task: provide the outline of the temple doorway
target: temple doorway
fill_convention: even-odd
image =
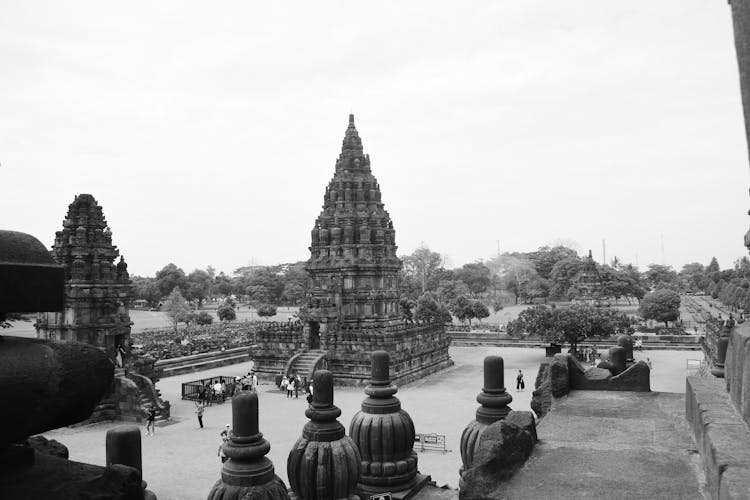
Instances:
[[[312,321],[308,323],[310,328],[309,343],[309,348],[312,350],[320,349],[320,323]]]

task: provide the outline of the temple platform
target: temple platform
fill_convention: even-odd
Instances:
[[[532,499],[545,498],[566,499],[601,498],[624,499],[696,499],[709,498],[697,448],[685,417],[685,398],[684,394],[587,391],[575,391],[554,402],[550,413],[541,420],[537,428],[539,442],[523,468],[508,482],[500,486],[494,499]]]

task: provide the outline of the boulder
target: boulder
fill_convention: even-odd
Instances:
[[[553,397],[561,397],[568,394],[570,389],[569,380],[569,359],[571,357],[567,354],[561,353],[555,355],[550,366],[550,373],[551,389]]]
[[[550,363],[545,362],[540,365],[535,384],[535,389],[532,394],[532,399],[530,405],[538,418],[542,418],[548,412],[551,405],[552,399],[550,372]]]
[[[0,385],[3,389],[3,401],[13,401],[13,411],[0,412],[0,447],[6,443],[21,442],[29,436],[76,423],[86,419],[113,383],[114,365],[108,358],[105,352],[95,346],[73,342],[60,342],[10,337],[4,337],[0,343]]]
[[[66,446],[55,440],[49,440],[43,436],[38,435],[30,437],[27,441],[29,445],[38,453],[65,459],[69,459],[69,452]]]
[[[497,498],[497,490],[502,482],[510,478],[515,471],[520,468],[530,455],[536,440],[536,433],[533,415],[529,412],[521,412],[511,411],[505,419],[490,425],[482,434],[481,441],[474,457],[473,466],[465,472],[463,486],[459,493],[459,499],[466,500]]]
[[[609,386],[608,390],[644,392],[650,392],[650,369],[646,363],[642,361],[638,361],[629,367],[623,372],[618,375],[611,378],[609,382]]]

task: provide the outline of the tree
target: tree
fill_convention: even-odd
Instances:
[[[245,292],[249,297],[249,298],[252,303],[259,304],[266,303],[270,298],[270,294],[268,290],[265,286],[261,285],[251,285],[246,288]]]
[[[639,310],[640,315],[646,320],[651,319],[664,323],[668,327],[668,321],[676,321],[679,317],[680,297],[678,293],[668,289],[660,289],[644,296],[641,302]]]
[[[577,259],[578,255],[577,251],[562,245],[552,247],[546,246],[540,247],[537,251],[526,254],[529,261],[533,264],[538,275],[547,280],[551,278],[552,270],[557,262],[566,259]]]
[[[512,253],[514,254],[506,253],[489,260],[486,264],[497,279],[498,285],[504,290],[513,294],[517,305],[519,298],[528,296],[527,284],[538,274],[532,262],[524,254]]]
[[[473,301],[469,299],[465,294],[457,297],[450,303],[448,307],[451,313],[458,318],[461,322],[468,321],[470,327],[471,325],[471,321],[475,316],[474,314]]]
[[[551,286],[550,293],[550,297],[558,299],[565,299],[569,298],[569,293],[574,284],[576,279],[583,268],[583,262],[577,255],[559,260],[554,265],[550,273]]]
[[[562,308],[542,306],[538,306],[524,310],[519,314],[518,318],[508,323],[507,330],[510,335],[518,337],[526,334],[538,336],[547,341],[554,343],[569,343],[575,353],[578,344],[587,338],[605,337],[621,333],[632,333],[633,329],[632,325],[633,320],[626,315],[614,309],[604,308],[597,308],[582,304],[578,304]]]
[[[671,267],[657,264],[650,264],[645,274],[645,277],[649,285],[653,288],[661,288],[673,286],[677,283],[677,274]]]
[[[402,257],[403,266],[402,271],[403,275],[406,280],[412,280],[417,284],[422,293],[427,291],[436,289],[438,283],[435,278],[439,275],[439,271],[443,266],[443,258],[439,253],[431,251],[426,244],[423,243],[410,255]]]
[[[217,315],[220,321],[225,322],[230,322],[236,319],[236,313],[234,307],[230,304],[226,302],[220,306],[217,310]]]
[[[477,319],[481,321],[481,319],[489,317],[490,313],[488,307],[484,303],[479,300],[472,301],[473,316]]]
[[[414,314],[414,319],[418,321],[428,322],[439,321],[446,323],[451,321],[451,317],[444,305],[438,303],[430,292],[426,292],[418,298]]]
[[[158,287],[154,278],[136,276],[132,276],[131,279],[133,287],[134,295],[136,299],[146,300],[147,303],[153,307],[158,304],[163,295]]]
[[[476,296],[487,291],[491,283],[491,271],[485,264],[481,262],[466,264],[454,272],[455,278],[464,282],[472,293]]]
[[[706,273],[709,274],[721,271],[717,260],[715,256],[713,256],[709,264],[706,268]]]
[[[165,301],[162,307],[162,312],[167,315],[168,318],[172,324],[176,335],[178,332],[178,323],[183,322],[188,322],[191,314],[191,309],[180,291],[179,287],[175,287]]]
[[[186,277],[186,286],[187,290],[185,295],[188,300],[193,300],[197,301],[200,307],[202,303],[209,295],[212,283],[212,279],[208,272],[199,269],[195,269]]]
[[[170,294],[177,286],[183,294],[187,289],[187,280],[184,271],[172,263],[170,263],[156,273],[155,280],[162,297]]]
[[[258,316],[263,317],[271,317],[276,315],[277,311],[276,306],[265,304],[258,307],[257,312]]]

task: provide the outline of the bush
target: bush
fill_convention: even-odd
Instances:
[[[217,315],[220,321],[228,322],[236,319],[236,313],[234,309],[230,304],[224,304],[217,309]]]
[[[265,304],[260,306],[259,306],[257,310],[257,314],[262,317],[268,317],[275,316],[277,312],[276,306]]]
[[[193,317],[196,324],[201,325],[208,325],[212,324],[213,320],[213,316],[212,316],[208,313],[204,311],[203,311]]]

